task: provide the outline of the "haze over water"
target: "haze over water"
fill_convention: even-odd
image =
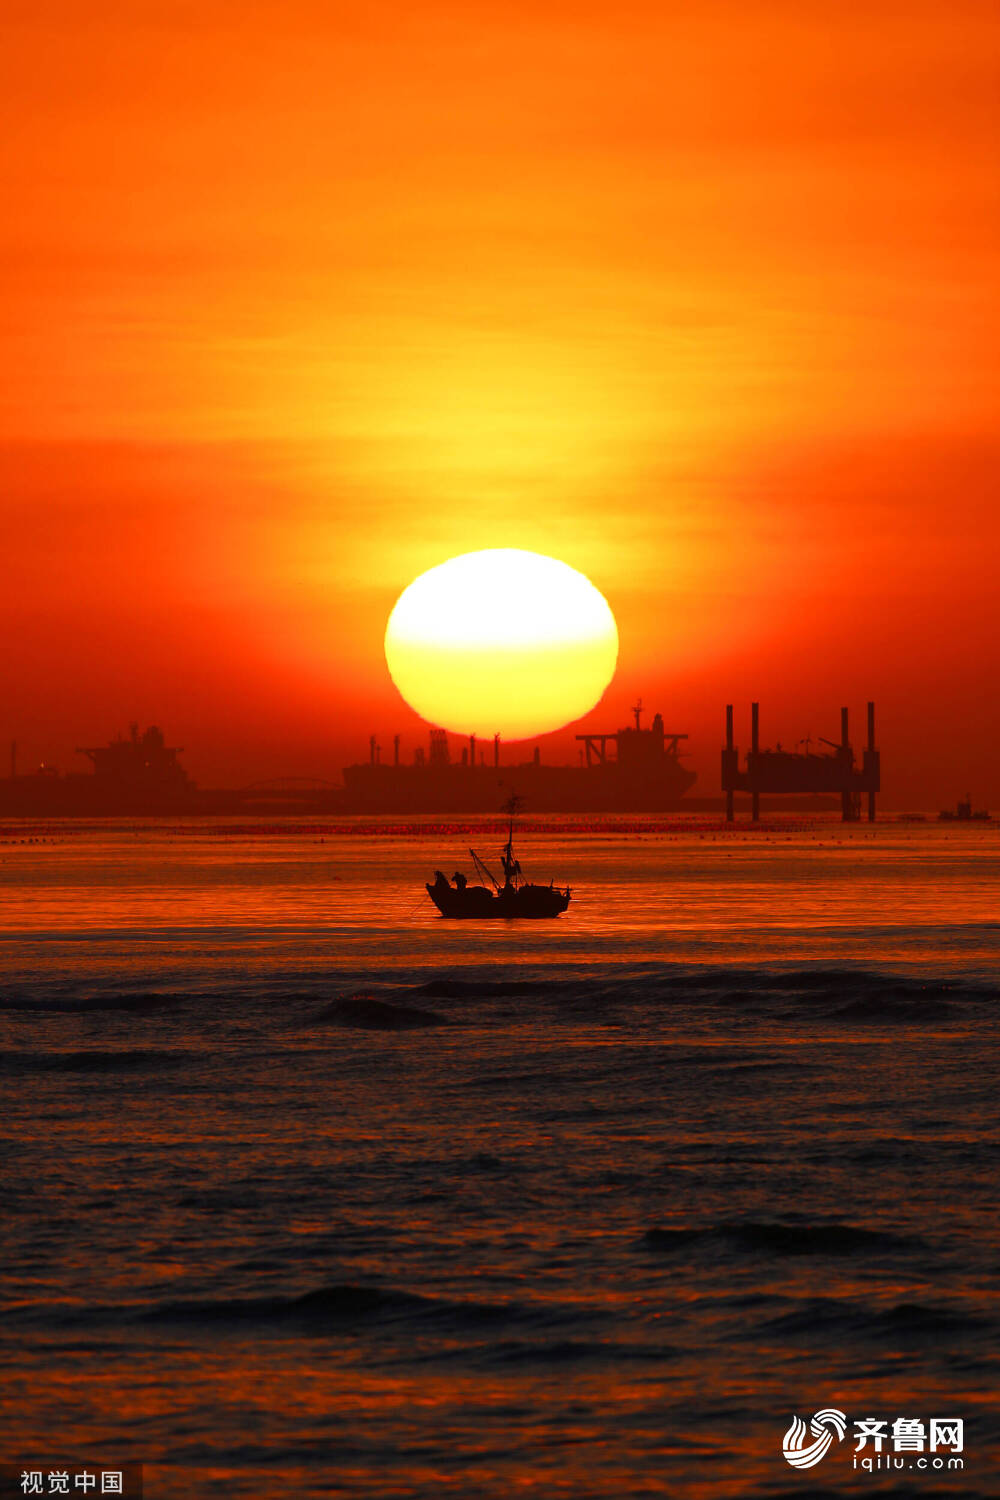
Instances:
[[[4,1448],[14,1460],[52,1454],[145,1461],[148,1495],[548,1497],[995,1494],[997,1001],[1000,990],[1000,835],[995,828],[774,819],[763,830],[640,819],[576,834],[555,819],[517,842],[527,877],[574,887],[570,912],[553,924],[443,923],[422,890],[435,869],[469,868],[466,844],[494,852],[499,834],[339,823],[58,825],[0,833],[7,1311],[3,1324]],[[792,1419],[831,1405],[857,1417],[964,1417],[964,1472],[863,1474],[851,1465],[852,1437],[804,1476],[785,1465],[780,1442]]]

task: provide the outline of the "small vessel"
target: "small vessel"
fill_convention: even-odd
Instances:
[[[973,810],[972,795],[967,793],[966,798],[958,801],[955,810],[948,809],[942,810],[939,814],[939,820],[944,821],[966,822],[973,821],[980,822],[991,821],[991,814],[985,810]]]
[[[520,865],[513,852],[513,822],[519,799],[512,797],[504,809],[509,815],[508,839],[500,854],[503,871],[502,884],[493,874],[474,849],[469,850],[475,869],[483,884],[470,885],[463,873],[457,872],[450,883],[441,870],[436,871],[434,883],[426,883],[426,890],[443,918],[458,919],[545,919],[557,917],[568,908],[571,897],[570,887],[543,886],[524,881]]]

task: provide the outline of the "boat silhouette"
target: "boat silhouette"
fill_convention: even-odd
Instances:
[[[959,822],[982,822],[991,821],[990,813],[985,810],[974,810],[971,793],[967,793],[966,798],[958,801],[955,810],[947,809],[941,811],[938,816],[940,821]]]
[[[503,872],[502,884],[473,848],[469,850],[475,869],[483,884],[470,885],[464,875],[457,871],[450,883],[442,871],[436,871],[434,883],[426,883],[427,892],[443,918],[454,919],[553,919],[567,909],[571,898],[570,887],[558,888],[553,884],[544,886],[525,881],[513,848],[513,824],[520,800],[515,796],[503,807],[509,816],[508,839],[500,853]]]

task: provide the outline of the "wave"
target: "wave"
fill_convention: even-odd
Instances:
[[[0,1074],[12,1077],[42,1073],[106,1073],[148,1071],[161,1071],[166,1068],[183,1066],[188,1059],[188,1053],[167,1049],[87,1049],[71,1051],[7,1051],[0,1053]]]
[[[503,979],[499,980],[464,980],[445,977],[432,980],[418,987],[417,992],[431,997],[452,998],[501,997],[555,992],[575,987],[571,981],[546,979],[528,980]]]
[[[887,989],[873,994],[856,996],[832,1012],[837,1020],[881,1024],[909,1024],[917,1017],[940,1021],[957,1019],[965,1009],[959,998],[930,995],[923,992],[916,993]]]
[[[679,1348],[658,1343],[652,1346],[638,1346],[600,1339],[586,1340],[568,1338],[551,1340],[501,1340],[491,1344],[485,1356],[489,1365],[508,1366],[599,1363],[605,1368],[611,1360],[616,1366],[624,1362],[660,1364],[664,1359],[678,1357],[680,1352]]]
[[[0,997],[0,1011],[46,1014],[87,1014],[105,1012],[122,1012],[132,1014],[150,1013],[179,1006],[184,1003],[187,997],[156,992],[138,993],[113,993],[64,998],[35,999],[16,995]]]
[[[1000,993],[996,986],[957,977],[951,980],[845,966],[822,967],[657,965],[564,968],[557,977],[541,974],[526,978],[523,971],[439,973],[412,983],[385,985],[375,971],[363,982],[373,986],[334,998],[308,1020],[389,1029],[445,1023],[457,1013],[441,1014],[425,1001],[484,1002],[501,999],[551,1001],[555,1015],[637,1004],[719,1006],[730,1012],[769,1009],[782,1017],[804,1015],[850,1024],[928,1019],[948,1021],[995,1005]],[[123,991],[38,996],[14,990],[0,997],[0,1011],[41,1015],[119,1013],[140,1016],[200,1003],[212,1006],[227,998],[242,1002],[252,995],[287,1005],[315,1005],[327,998],[319,988],[302,988],[301,975],[273,974],[254,984],[231,982],[209,992]]]
[[[168,1299],[151,1303],[88,1304],[69,1299],[25,1302],[5,1308],[5,1318],[12,1323],[47,1323],[66,1330],[146,1325],[151,1327],[174,1325],[217,1329],[251,1326],[257,1330],[294,1325],[318,1328],[396,1316],[409,1316],[436,1309],[433,1300],[394,1289],[334,1282],[297,1295],[240,1296]]]
[[[424,1330],[438,1337],[488,1339],[491,1351],[505,1339],[510,1346],[522,1339],[526,1347],[537,1339],[542,1346],[577,1341],[581,1323],[606,1325],[609,1319],[597,1309],[583,1313],[575,1304],[511,1300],[483,1301],[438,1297],[390,1286],[333,1281],[303,1292],[168,1298],[147,1303],[89,1304],[68,1299],[25,1302],[5,1309],[7,1321],[18,1324],[46,1324],[66,1331],[132,1327],[201,1329],[214,1332],[252,1330],[257,1334],[284,1331],[298,1335],[331,1333],[356,1327],[371,1329],[404,1322],[414,1334]]]
[[[731,1221],[705,1227],[683,1228],[654,1227],[646,1231],[642,1241],[648,1248],[666,1252],[683,1251],[695,1244],[714,1244],[724,1249],[772,1255],[799,1256],[847,1256],[859,1254],[914,1250],[914,1240],[883,1231],[865,1229],[849,1224],[799,1224],[759,1221]]]
[[[163,1302],[141,1313],[138,1320],[145,1323],[250,1324],[257,1326],[305,1321],[312,1324],[345,1323],[392,1315],[406,1315],[434,1305],[430,1300],[410,1293],[370,1286],[340,1283],[318,1288],[294,1297],[278,1296],[251,1298],[196,1299]]]
[[[675,988],[727,991],[734,996],[734,986],[738,985],[751,995],[762,991],[808,993],[880,993],[902,998],[921,998],[927,1000],[945,1000],[959,998],[995,1000],[1000,992],[992,984],[979,984],[961,979],[932,981],[898,972],[846,967],[733,967],[690,968],[678,974],[664,969],[661,974]]]
[[[325,1022],[346,1027],[386,1031],[410,1030],[451,1024],[448,1019],[430,1010],[378,1000],[369,995],[359,994],[335,1000],[310,1018],[313,1023]]]
[[[955,1021],[976,1011],[993,1009],[1000,995],[995,986],[960,979],[928,981],[920,976],[849,967],[798,967],[794,968],[657,966],[627,969],[618,972],[551,978],[439,976],[397,993],[456,1001],[486,1001],[500,998],[553,999],[558,1009],[576,1012],[582,1007],[600,1008],[633,1004],[668,1005],[711,1005],[771,1013],[784,1019],[803,1016],[839,1024],[884,1024]]]
[[[987,1333],[983,1316],[932,1304],[910,1302],[879,1306],[847,1299],[812,1298],[748,1331],[744,1337],[756,1340],[762,1331],[793,1338],[801,1336],[811,1340],[832,1336],[856,1335],[859,1339],[892,1347],[908,1346],[913,1341],[924,1347],[934,1342],[963,1343]]]

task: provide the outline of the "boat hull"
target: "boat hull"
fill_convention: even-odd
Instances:
[[[471,920],[515,920],[522,919],[541,920],[555,918],[567,909],[570,899],[570,891],[527,884],[515,889],[505,889],[495,893],[483,886],[468,886],[461,890],[452,886],[427,883],[426,890],[443,918]]]

